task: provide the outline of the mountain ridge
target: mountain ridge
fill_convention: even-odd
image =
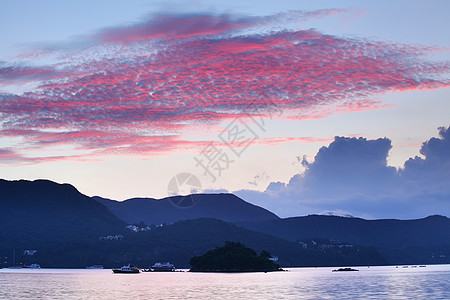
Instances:
[[[390,246],[401,247],[406,237],[416,245],[436,245],[444,242],[450,244],[450,231],[438,231],[437,228],[442,227],[450,228],[450,219],[444,216],[436,215],[428,216],[424,218],[408,220],[390,219],[384,219],[368,220],[360,218],[353,218],[334,216],[311,215],[307,216],[294,217],[271,221],[257,222],[240,222],[238,224],[246,228],[253,229],[257,228],[260,231],[290,240],[315,237],[318,238],[334,238],[367,245],[371,246],[384,247]],[[382,244],[380,237],[382,237]]]
[[[106,206],[109,210],[122,220],[126,222],[135,224],[141,222],[150,225],[169,224],[177,221],[201,218],[214,218],[228,222],[259,221],[276,220],[281,218],[268,210],[248,202],[230,193],[222,193],[218,194],[196,194],[184,196],[180,196],[168,197],[160,199],[148,198],[133,198],[122,201],[118,201],[95,196],[91,198]],[[177,203],[188,203],[192,206],[178,206]]]
[[[445,263],[450,254],[450,219],[444,216],[435,215],[420,219],[408,220],[389,219],[367,220],[361,218],[314,215],[281,219],[269,211],[246,202],[242,199],[231,194],[200,194],[205,199],[195,199],[195,195],[166,198],[162,201],[149,198],[136,198],[125,201],[125,205],[134,204],[142,216],[159,214],[162,218],[155,225],[144,229],[139,223],[138,227],[150,232],[133,232],[125,228],[126,224],[144,222],[141,218],[131,222],[122,220],[101,202],[112,204],[118,210],[121,206],[116,200],[94,199],[82,194],[70,184],[61,184],[46,180],[29,181],[25,180],[9,181],[0,179],[0,257],[10,255],[14,249],[36,249],[40,255],[53,258],[55,262],[47,261],[48,265],[59,266],[79,266],[83,262],[94,264],[102,260],[110,264],[114,262],[127,263],[123,260],[148,256],[148,250],[159,258],[171,260],[170,252],[181,263],[186,262],[188,254],[215,246],[210,243],[216,241],[218,245],[229,239],[240,239],[256,249],[263,246],[285,256],[279,259],[289,265],[315,266],[332,264],[331,255],[338,255],[341,263],[351,264],[352,260],[364,264],[381,263],[382,259],[377,255],[378,250],[389,264],[406,264]],[[189,208],[175,207],[183,197],[194,197],[193,206]],[[172,219],[168,219],[155,207],[155,203],[169,209]],[[358,258],[358,254],[346,246],[361,250],[364,255]],[[302,251],[303,247],[314,248],[308,253]],[[141,205],[150,203],[151,211]],[[204,207],[193,214],[191,208],[197,209]],[[175,225],[157,227],[164,223]],[[196,244],[201,244],[206,246],[198,249]],[[345,258],[340,251],[346,249]],[[221,221],[214,217],[221,217],[226,219]],[[304,254],[310,255],[305,257],[295,257]],[[326,248],[329,254],[321,253]],[[191,219],[180,220],[180,216]]]
[[[69,184],[60,184],[47,180],[36,180],[32,181],[22,180],[12,181],[0,180],[0,226],[1,230],[0,239],[3,238],[3,246],[7,247],[9,243],[25,246],[41,245],[56,238],[69,242],[71,241],[89,239],[121,230],[126,225],[105,207],[79,192],[76,188]]]
[[[38,263],[44,267],[67,267],[78,268],[100,263],[106,267],[118,266],[132,262],[146,268],[157,261],[171,261],[179,267],[189,267],[189,259],[229,240],[240,242],[259,250],[267,249],[280,256],[280,263],[289,266],[312,266],[360,264],[381,264],[385,261],[376,250],[366,248],[350,249],[345,253],[339,253],[334,249],[323,252],[319,248],[305,249],[297,243],[250,230],[220,220],[208,218],[178,221],[170,225],[142,227],[135,231],[114,215],[102,204],[82,194],[74,187],[68,184],[60,184],[46,180],[26,181],[11,181],[1,180],[0,185],[0,259],[0,267],[12,265],[11,256],[13,252],[19,265]],[[239,203],[244,200],[232,197]]]

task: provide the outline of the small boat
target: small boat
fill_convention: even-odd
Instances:
[[[35,263],[31,264],[27,266],[24,266],[24,268],[35,269],[39,269],[41,268],[39,264]]]
[[[136,267],[132,266],[129,264],[126,266],[124,266],[118,269],[112,269],[113,273],[131,274],[136,273],[140,273],[140,269]]]
[[[159,272],[168,272],[175,271],[175,266],[172,264],[168,262],[165,262],[163,263],[158,262],[151,266],[150,271]]]
[[[86,269],[101,269],[105,268],[101,265],[94,265],[86,267]]]

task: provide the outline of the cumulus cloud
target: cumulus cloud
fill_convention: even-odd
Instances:
[[[307,168],[304,173],[293,176],[287,184],[276,182],[271,182],[264,193],[249,191],[238,191],[237,194],[254,203],[263,205],[282,215],[301,215],[313,213],[321,213],[325,211],[345,212],[352,215],[373,218],[385,218],[389,217],[404,218],[416,218],[434,214],[450,215],[450,135],[450,127],[446,128],[442,127],[439,131],[439,137],[431,139],[423,143],[420,152],[424,157],[410,158],[399,170],[387,165],[387,158],[392,142],[386,138],[371,140],[360,138],[336,137],[330,145],[319,150],[313,162],[309,162],[303,159],[303,163]]]
[[[391,148],[391,141],[386,138],[374,140],[368,140],[362,137],[358,138],[335,137],[334,141],[327,147],[322,147],[316,155],[313,163],[308,163],[305,159],[303,163],[307,168],[302,183],[305,189],[312,190],[318,190],[325,195],[332,197],[338,193],[357,193],[362,191],[377,190],[379,185],[385,185],[392,182],[396,172],[396,168],[387,166],[387,159],[388,153]],[[327,189],[323,189],[326,185]]]
[[[378,108],[377,95],[393,90],[430,89],[449,85],[448,79],[442,77],[449,69],[449,64],[429,61],[426,57],[429,48],[371,40],[333,36],[313,30],[295,29],[290,23],[300,23],[306,19],[342,13],[338,10],[322,10],[313,12],[299,11],[260,17],[205,14],[156,14],[139,23],[100,30],[83,38],[85,47],[36,49],[39,57],[44,53],[51,56],[55,63],[41,66],[27,64],[28,60],[18,63],[0,63],[0,77],[4,86],[22,82],[33,83],[36,88],[20,93],[0,94],[0,137],[21,137],[30,142],[58,140],[59,143],[109,152],[144,152],[148,149],[156,149],[161,152],[171,151],[174,144],[195,145],[190,141],[183,141],[181,137],[184,130],[192,126],[213,124],[240,116],[244,112],[249,115],[259,115],[267,109],[265,94],[284,113],[283,118],[300,119],[322,117],[337,111],[353,111]],[[159,139],[168,134],[177,138]],[[33,53],[27,53],[24,58],[34,58]],[[156,139],[158,147],[151,146]],[[75,39],[74,44],[83,44]]]
[[[403,169],[399,173],[401,177],[407,184],[408,188],[413,190],[421,189],[432,195],[435,198],[441,198],[445,201],[450,198],[450,128],[440,127],[439,130],[439,138],[434,137],[423,143],[420,152],[424,157],[424,158],[417,156],[406,161]]]
[[[448,171],[450,166],[450,128],[440,127],[439,130],[439,138],[434,137],[427,141],[423,143],[420,152],[425,158],[418,157],[412,158],[405,162],[404,175],[407,176],[411,174],[411,173],[415,174],[424,172],[435,171]]]

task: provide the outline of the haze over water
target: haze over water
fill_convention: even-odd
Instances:
[[[405,268],[393,266],[373,267],[358,267],[359,272],[331,272],[333,268],[292,268],[287,272],[230,274],[218,273],[213,274],[180,272],[164,273],[114,274],[109,269],[99,270],[51,269],[31,270],[0,270],[0,299],[145,299],[292,299],[406,299],[450,299],[450,265],[434,265],[425,267],[411,267]]]

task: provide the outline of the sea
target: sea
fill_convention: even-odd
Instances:
[[[205,273],[171,272],[164,273],[152,272],[136,274],[115,274],[109,269],[0,269],[0,299],[450,299],[450,265],[429,265],[425,266],[395,266],[355,267],[359,272],[332,272],[333,268],[289,268],[282,272],[256,273]]]

